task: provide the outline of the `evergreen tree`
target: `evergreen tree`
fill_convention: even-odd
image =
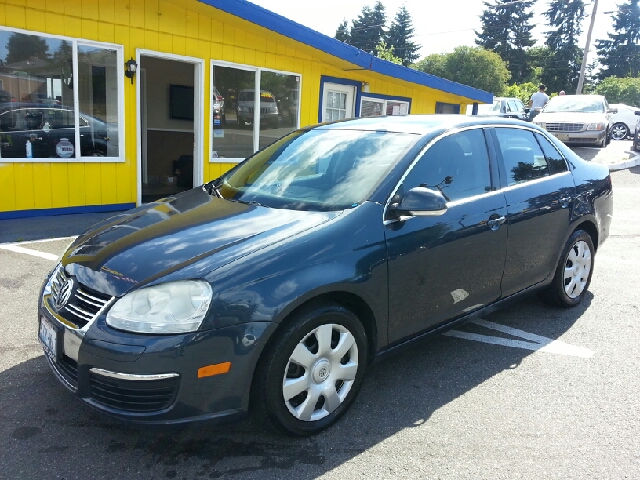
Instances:
[[[377,1],[373,7],[364,6],[361,13],[356,20],[352,20],[352,27],[350,33],[350,44],[369,53],[376,54],[376,46],[380,44],[380,41],[387,41],[387,34],[385,29],[386,23],[386,17],[385,8],[381,2]]]
[[[609,40],[597,40],[596,45],[599,61],[603,67],[598,76],[602,79],[612,76],[621,77],[637,77],[640,73],[640,0],[627,0],[626,4],[619,5],[617,13],[613,15],[614,23],[614,33],[608,33]]]
[[[530,10],[535,0],[494,0],[495,3],[491,4],[487,1],[483,2],[486,8],[481,16],[482,32],[476,32],[476,44],[499,55],[507,64],[512,80],[516,83],[522,83],[531,75],[531,67],[528,61],[526,49],[534,45],[536,41],[532,39],[531,31],[534,27],[530,23],[533,14]]]
[[[552,53],[551,57],[547,59],[547,64],[543,65],[543,82],[548,86],[548,91],[553,92],[575,90],[578,83],[582,58],[582,50],[577,44],[581,31],[581,24],[584,13],[585,5],[583,0],[550,0],[549,8],[544,14],[548,20],[548,24],[552,29],[547,33],[546,45]]]
[[[335,37],[336,39],[345,43],[349,44],[351,43],[350,38],[350,33],[348,28],[348,24],[346,19],[344,19],[342,23],[339,26],[336,31]]]
[[[403,66],[408,66],[419,58],[418,51],[420,46],[411,41],[415,30],[413,26],[411,16],[404,5],[397,12],[389,30],[388,35],[389,45],[394,48],[395,55],[401,58]]]

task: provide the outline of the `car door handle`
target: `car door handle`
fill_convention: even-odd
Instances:
[[[506,218],[505,216],[501,216],[497,218],[492,218],[487,221],[487,225],[493,230],[496,230],[505,222]]]

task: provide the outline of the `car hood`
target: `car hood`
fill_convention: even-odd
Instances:
[[[295,236],[337,216],[339,212],[313,212],[276,209],[230,201],[211,196],[200,187],[166,200],[154,203],[108,219],[79,237],[63,256],[62,263],[69,274],[77,277],[79,282],[99,292],[119,296],[132,289],[154,282],[187,266],[198,263],[199,278],[224,265],[269,245]]]
[[[534,120],[536,123],[545,122],[554,122],[577,123],[608,122],[608,120],[605,114],[596,112],[592,113],[586,112],[544,112],[537,115]]]

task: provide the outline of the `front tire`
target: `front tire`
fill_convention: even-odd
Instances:
[[[298,313],[268,348],[256,372],[254,391],[254,405],[261,417],[266,418],[281,432],[292,435],[301,436],[316,434],[336,422],[352,404],[361,386],[365,371],[368,352],[367,338],[362,324],[352,312],[338,305],[332,303],[307,308]]]
[[[553,305],[563,307],[572,307],[581,303],[590,284],[593,268],[595,251],[592,239],[589,234],[582,230],[576,230],[569,238],[564,248],[552,282],[540,295],[542,299]]]

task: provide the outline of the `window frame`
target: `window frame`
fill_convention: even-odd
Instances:
[[[75,87],[73,91],[73,99],[75,130],[75,149],[74,156],[67,158],[29,158],[3,157],[0,150],[0,162],[5,163],[125,163],[125,122],[124,103],[125,77],[123,68],[116,68],[117,82],[118,123],[117,127],[118,137],[118,156],[106,156],[102,157],[82,156],[80,145],[80,109],[79,88]],[[63,41],[70,42],[72,47],[73,86],[77,86],[79,81],[78,66],[78,46],[85,46],[116,51],[116,62],[119,66],[124,65],[124,46],[119,44],[97,41],[74,37],[44,33],[39,31],[0,26],[0,32],[9,32],[32,36],[36,36]]]
[[[242,158],[228,157],[212,157],[212,148],[214,144],[214,130],[213,113],[213,109],[211,104],[214,88],[214,78],[213,71],[215,67],[232,68],[245,71],[254,72],[254,105],[259,105],[260,101],[259,97],[261,89],[260,81],[262,72],[269,72],[286,75],[296,76],[298,79],[298,101],[296,119],[296,125],[292,131],[296,130],[300,128],[300,120],[303,76],[299,73],[245,64],[240,64],[221,60],[211,59],[209,73],[210,80],[209,97],[209,152],[208,150],[209,163],[240,163],[249,157]],[[254,109],[254,121],[252,125],[253,150],[252,154],[255,154],[260,148],[260,113],[259,109]]]

